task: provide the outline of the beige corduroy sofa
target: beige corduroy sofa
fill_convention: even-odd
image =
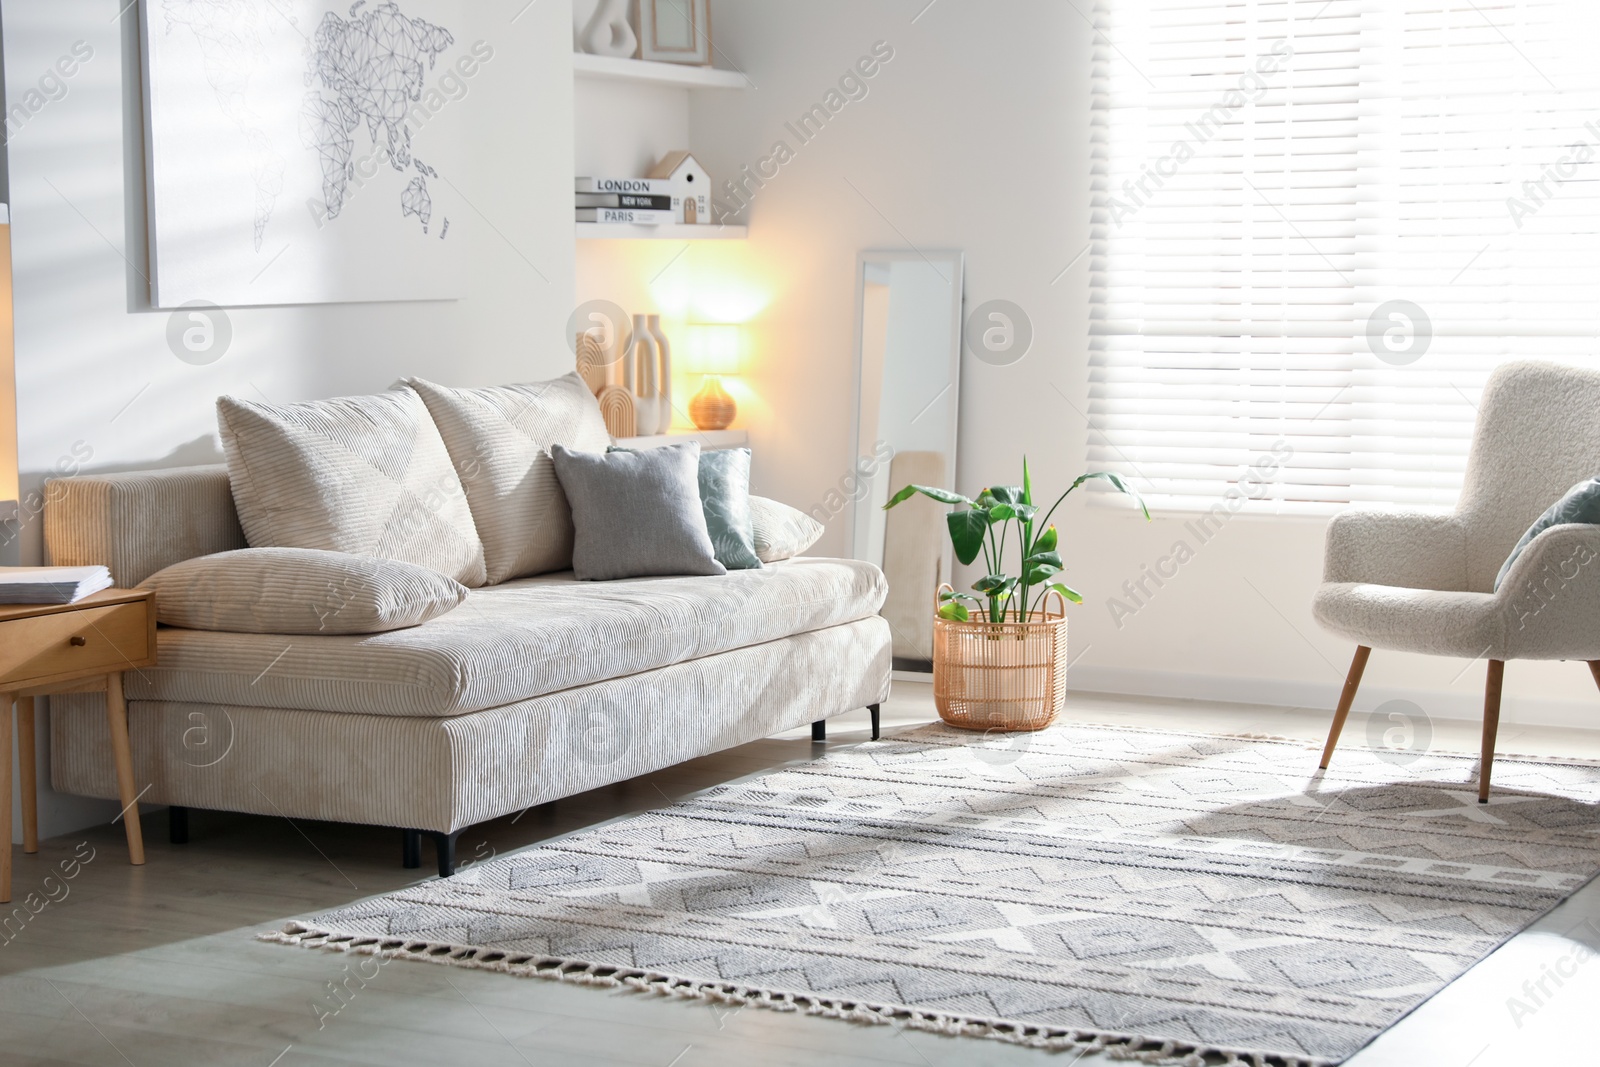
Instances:
[[[283,636],[160,628],[158,665],[125,678],[135,771],[143,802],[195,808],[401,827],[407,865],[417,866],[421,835],[434,837],[443,874],[453,870],[456,835],[476,823],[811,723],[863,707],[876,708],[890,689],[890,626],[877,614],[887,590],[879,569],[858,561],[803,557],[723,576],[577,583],[567,571],[475,589],[459,607],[418,627],[365,636]],[[44,525],[48,553],[54,564],[106,564],[120,587],[129,587],[180,560],[245,547],[226,467],[219,465],[63,479],[51,483]],[[101,696],[58,696],[50,699],[52,784],[61,793],[117,797]]]

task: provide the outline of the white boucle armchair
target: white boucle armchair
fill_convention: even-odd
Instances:
[[[1461,497],[1453,514],[1353,510],[1336,515],[1327,531],[1324,581],[1313,602],[1314,615],[1325,628],[1358,642],[1322,757],[1321,768],[1327,768],[1373,648],[1488,660],[1478,800],[1488,802],[1505,660],[1585,660],[1600,685],[1600,526],[1572,524],[1548,528],[1527,546],[1498,590],[1493,587],[1500,567],[1529,526],[1576,483],[1600,475],[1600,371],[1520,361],[1497,368],[1483,392]]]

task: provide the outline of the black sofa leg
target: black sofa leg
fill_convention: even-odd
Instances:
[[[871,722],[871,739],[876,740],[880,739],[880,705],[876,703],[868,706]]]
[[[413,829],[402,829],[402,843],[403,865],[406,869],[416,869],[421,867],[421,831]]]
[[[429,831],[427,835],[433,838],[440,877],[450,877],[456,872],[456,850],[457,842],[462,830],[447,833]]]
[[[822,742],[826,740],[826,720],[815,720],[812,725],[812,742]]]
[[[189,809],[181,806],[169,806],[168,811],[169,835],[169,843],[176,845],[189,844]]]

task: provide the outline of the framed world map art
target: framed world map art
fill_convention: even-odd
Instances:
[[[490,45],[461,39],[460,0],[345,0],[144,0],[143,21],[151,304],[164,309],[199,300],[223,306],[448,299],[464,296],[459,248],[472,209],[458,189],[471,84],[494,54]]]

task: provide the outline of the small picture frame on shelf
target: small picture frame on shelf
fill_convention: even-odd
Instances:
[[[712,47],[709,0],[639,0],[639,59],[705,66],[712,64]]]

